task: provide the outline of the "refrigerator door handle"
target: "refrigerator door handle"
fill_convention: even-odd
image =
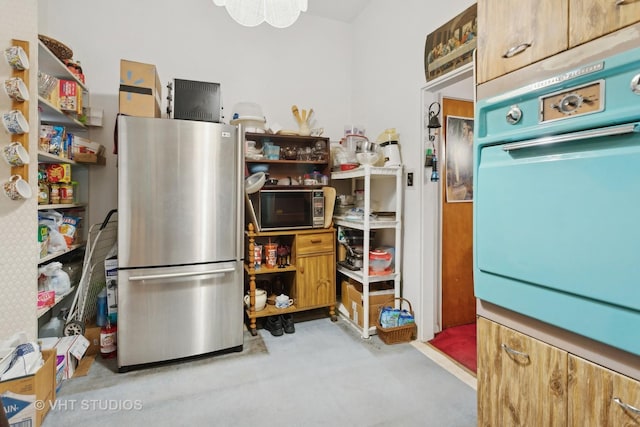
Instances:
[[[153,275],[139,276],[130,276],[128,281],[133,281],[154,280],[170,278],[184,277],[206,275],[215,275],[227,273],[235,271],[235,268],[225,268],[223,269],[212,270],[204,271],[200,271],[180,273],[173,273]]]

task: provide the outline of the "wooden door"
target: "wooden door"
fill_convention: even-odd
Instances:
[[[477,373],[478,385],[478,426],[563,426],[567,426],[567,352],[549,345],[491,321],[480,317],[478,321],[478,369]]]
[[[485,0],[478,3],[478,20],[477,75],[478,83],[482,83],[567,49],[568,41],[568,6],[569,0],[521,0],[517,2],[501,0]],[[502,57],[510,49],[526,43],[531,45],[520,53],[507,58]]]
[[[569,9],[570,13],[569,18],[569,46],[574,47],[578,45],[615,31],[624,27],[640,21],[640,2],[636,1],[625,1],[620,3],[610,0],[571,0]]]
[[[473,285],[473,260],[472,256],[473,220],[473,205],[471,201],[461,202],[448,202],[447,197],[447,183],[451,184],[449,196],[460,198],[459,186],[453,184],[453,180],[456,174],[453,168],[457,163],[450,162],[447,156],[447,118],[451,116],[454,121],[455,117],[474,118],[474,102],[444,98],[442,104],[442,113],[443,121],[441,131],[441,137],[445,137],[445,152],[440,154],[440,163],[442,194],[442,308],[442,329],[450,327],[474,322],[476,315]],[[472,192],[472,188],[466,188],[466,192]]]
[[[640,408],[640,383],[632,379],[572,355],[569,355],[568,364],[569,364],[568,395],[569,408],[568,413],[568,426],[575,427],[603,427],[626,426],[640,426],[640,414],[623,405],[629,405],[635,408]]]

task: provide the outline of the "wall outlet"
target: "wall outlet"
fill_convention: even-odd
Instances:
[[[415,174],[413,170],[407,170],[406,179],[406,186],[409,188],[413,188],[414,186],[414,180]]]

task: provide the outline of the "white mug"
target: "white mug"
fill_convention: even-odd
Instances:
[[[265,290],[261,289],[255,289],[255,311],[259,311],[263,310],[266,306],[267,300],[267,295]],[[244,302],[249,309],[250,307],[250,295],[248,294],[244,296]]]
[[[6,196],[12,200],[21,200],[30,198],[32,194],[31,188],[28,182],[23,179],[20,175],[12,175],[9,179],[3,183],[3,189]]]
[[[17,167],[15,166],[21,166],[29,163],[29,155],[27,151],[21,143],[16,141],[9,144],[3,147],[3,155],[5,160],[9,166]]]
[[[28,56],[22,47],[18,46],[11,46],[5,50],[5,57],[10,66],[18,70],[24,70],[29,69],[29,63]]]
[[[21,111],[17,110],[11,110],[11,111],[3,113],[2,120],[5,127],[8,133],[13,134],[23,134],[29,132],[29,124],[24,116]]]
[[[282,294],[278,296],[277,295],[275,302],[276,309],[277,308],[286,308],[291,306],[294,302],[295,301],[287,296],[287,295]]]
[[[4,85],[5,91],[9,97],[15,100],[20,101],[29,101],[29,92],[27,87],[23,80],[19,77],[14,77],[9,79],[5,80]]]

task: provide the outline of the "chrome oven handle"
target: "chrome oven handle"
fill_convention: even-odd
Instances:
[[[174,273],[153,275],[139,276],[135,276],[129,277],[128,281],[136,281],[153,280],[171,278],[189,277],[191,276],[208,275],[221,274],[235,271],[235,268],[223,268],[223,269],[200,271],[181,273]]]
[[[583,139],[587,139],[625,134],[637,132],[640,132],[640,125],[636,123],[622,125],[590,130],[566,134],[554,136],[544,137],[513,143],[507,144],[503,146],[503,151],[513,151],[521,149],[541,146],[559,143],[569,142]]]
[[[640,415],[640,409],[633,406],[629,404],[623,402],[620,398],[616,397],[612,399],[614,400],[613,401],[624,409],[629,411],[638,415]]]
[[[504,58],[510,58],[525,51],[528,48],[532,46],[532,43],[528,43],[526,42],[524,43],[519,44],[521,45],[514,46],[508,49],[502,56]]]

